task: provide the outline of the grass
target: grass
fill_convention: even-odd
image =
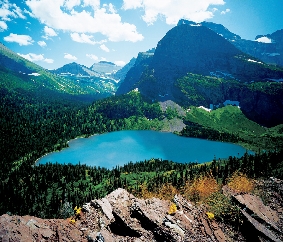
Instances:
[[[282,146],[283,142],[283,124],[270,128],[263,127],[247,118],[238,107],[229,105],[209,112],[201,108],[196,107],[192,106],[186,115],[185,121],[197,124],[204,127],[221,132],[233,134],[240,138],[239,144],[250,150],[258,151],[259,149],[263,149],[267,150]]]

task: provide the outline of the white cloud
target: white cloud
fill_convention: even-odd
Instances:
[[[66,0],[64,4],[64,5],[68,10],[72,10],[75,6],[80,5],[80,2],[82,1],[78,0]]]
[[[74,56],[68,53],[65,53],[64,58],[66,59],[73,60],[77,60],[77,57]]]
[[[57,33],[54,31],[55,30],[47,26],[45,26],[44,29],[45,36],[43,36],[44,38],[49,39],[50,37],[54,37],[57,36]]]
[[[81,43],[86,43],[94,45],[97,44],[101,44],[108,41],[105,40],[99,41],[98,42],[94,40],[91,39],[95,38],[91,35],[89,35],[82,33],[83,34],[75,33],[71,33],[71,37],[73,41]]]
[[[126,63],[123,61],[115,61],[114,64],[118,66],[124,66]]]
[[[213,9],[209,10],[210,5],[223,5],[225,4],[224,0],[197,0],[199,1],[191,0],[140,0],[136,1],[132,0],[123,0],[123,7],[125,10],[129,9],[144,8],[144,14],[142,17],[144,21],[148,24],[152,24],[156,21],[159,16],[165,17],[167,24],[175,24],[182,18],[188,19],[197,22],[201,22],[208,19],[213,17]]]
[[[141,0],[124,0],[123,3],[123,9],[127,10],[128,9],[135,9],[140,8],[144,5],[142,5],[143,1]]]
[[[0,2],[0,3],[2,6],[0,8],[0,17],[5,21],[11,21],[12,18],[20,18],[24,19],[26,18],[23,14],[22,10],[14,3],[14,4],[9,3],[9,1],[8,0],[4,0]]]
[[[40,45],[42,47],[48,46],[47,45],[45,41],[39,41],[37,42],[39,46]]]
[[[4,37],[4,40],[7,42],[15,42],[19,44],[20,46],[27,45],[32,45],[33,41],[34,42],[30,36],[28,35],[19,35],[11,33],[9,34],[11,35]]]
[[[229,9],[224,10],[226,11],[221,11],[221,15],[225,15],[225,14],[230,12],[232,10]]]
[[[10,21],[13,19],[20,18],[24,19],[26,18],[23,14],[22,10],[14,3],[14,4],[9,3],[9,1],[7,0],[0,0],[0,20],[1,18],[0,25],[0,32],[1,32],[8,29],[7,23],[5,22]]]
[[[54,29],[79,33],[100,33],[105,36],[111,41],[129,41],[134,42],[143,40],[143,36],[137,32],[136,26],[132,24],[122,22],[120,15],[117,14],[112,4],[105,5],[101,8],[98,8],[99,4],[99,1],[95,0],[92,5],[97,7],[95,8],[92,13],[83,9],[79,12],[76,7],[69,11],[64,11],[64,0],[27,0],[26,3],[29,7],[33,15],[43,23]],[[87,6],[91,6],[91,1],[87,0],[81,7]],[[74,3],[68,3],[74,6]]]
[[[26,59],[32,62],[42,61],[47,63],[51,63],[50,64],[54,62],[54,61],[55,60],[51,59],[44,58],[44,54],[36,54],[32,53],[24,54],[17,53],[17,54]]]
[[[264,43],[272,43],[272,40],[269,38],[265,36],[261,37],[257,39],[256,40],[256,41]]]
[[[92,54],[86,54],[87,57],[93,60],[98,61],[99,59],[96,55]]]
[[[115,14],[116,12],[114,5],[111,3],[109,3],[108,7],[106,3],[104,6],[104,7],[109,9],[107,10],[111,13]]]
[[[21,54],[19,53],[17,54],[24,58],[28,60],[33,62],[35,61],[39,61],[44,60],[44,56],[45,55],[41,54],[38,55],[33,53],[25,54]]]
[[[3,21],[0,21],[0,32],[4,30],[7,30],[8,28],[7,24]]]
[[[45,60],[44,58],[44,62],[49,63],[47,64],[51,64],[55,62],[53,61],[55,60],[51,59],[46,58]]]
[[[91,6],[94,10],[99,8],[100,6],[100,0],[84,0],[84,6],[83,4],[84,7]]]
[[[103,44],[101,45],[100,46],[100,47],[103,51],[108,52],[110,52],[109,48]]]
[[[214,13],[218,11],[218,9],[216,8],[212,8],[212,12]]]
[[[18,17],[22,19],[26,19],[26,18],[23,14],[22,10],[15,4],[12,4],[13,10],[12,10],[17,16]]]

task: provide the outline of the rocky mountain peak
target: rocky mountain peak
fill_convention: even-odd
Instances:
[[[142,93],[153,99],[166,95],[168,99],[174,100],[173,94],[174,84],[177,79],[184,76],[188,73],[195,73],[205,75],[210,75],[211,72],[220,71],[223,73],[227,73],[233,76],[238,73],[237,69],[239,60],[236,57],[244,54],[224,38],[208,28],[200,25],[193,25],[184,24],[176,26],[172,29],[159,41],[151,62],[148,66],[148,71],[144,72],[139,83],[139,88]]]
[[[105,61],[101,61],[97,63],[94,63],[90,68],[91,70],[96,72],[100,74],[112,74],[116,72],[122,68],[123,67],[118,66],[111,62]]]
[[[58,74],[63,74],[80,75],[89,76],[90,74],[88,68],[75,62],[71,62],[73,63],[66,64],[62,67],[52,71],[53,73]]]
[[[184,24],[192,26],[204,26],[212,30],[220,35],[226,39],[231,41],[240,40],[241,38],[240,36],[233,33],[227,29],[227,28],[220,24],[218,24],[211,22],[205,22],[198,23],[191,21],[183,19],[179,20],[179,21],[177,25],[182,25]]]

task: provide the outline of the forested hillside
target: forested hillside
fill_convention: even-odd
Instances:
[[[73,215],[75,206],[81,206],[92,199],[101,198],[118,188],[124,188],[137,196],[146,198],[153,195],[172,200],[173,190],[196,202],[200,202],[200,195],[194,190],[189,194],[190,184],[211,178],[218,188],[227,184],[234,174],[245,177],[261,179],[272,176],[282,178],[283,170],[282,149],[283,145],[282,100],[283,90],[281,81],[272,81],[265,78],[282,78],[282,68],[249,60],[249,56],[243,53],[225,39],[205,27],[195,29],[190,26],[179,26],[167,34],[154,50],[140,54],[130,70],[121,74],[125,79],[116,95],[101,99],[99,90],[78,84],[80,81],[59,77],[24,59],[0,45],[0,157],[0,214],[33,215],[44,218],[67,218]],[[67,147],[69,140],[119,130],[154,130],[174,132],[178,135],[235,143],[253,151],[253,156],[248,152],[242,157],[221,160],[216,157],[211,162],[204,164],[191,163],[183,164],[156,158],[144,161],[131,161],[122,167],[118,166],[111,170],[101,167],[92,167],[84,165],[69,165],[67,159],[65,165],[56,164],[36,165],[37,159],[50,152],[59,151]],[[217,214],[219,220],[226,219],[233,224],[233,219],[228,210],[226,217]],[[217,195],[226,200],[229,208],[233,207],[233,202],[218,191]],[[205,39],[213,40],[208,47]],[[200,43],[195,40],[202,36]],[[192,46],[184,51],[187,45]],[[222,50],[216,53],[217,48]]]
[[[1,197],[0,206],[0,214],[6,213],[22,215],[28,214],[44,218],[66,218],[73,215],[73,208],[76,206],[81,206],[85,203],[96,198],[101,198],[118,188],[125,188],[130,192],[139,196],[144,197],[150,193],[158,194],[160,189],[164,186],[171,186],[181,192],[189,182],[200,176],[204,177],[208,175],[215,177],[219,184],[225,185],[234,172],[241,172],[252,178],[266,178],[272,176],[282,178],[283,171],[282,154],[282,150],[253,156],[247,154],[240,158],[230,157],[225,161],[215,160],[210,164],[199,165],[175,163],[170,161],[155,159],[134,163],[130,162],[129,164],[110,170],[98,167],[91,167],[84,165],[70,165],[50,164],[35,166],[31,166],[25,163],[21,166],[21,169],[17,169],[10,173],[9,177],[2,181],[0,185],[0,193]],[[164,195],[168,200],[169,190],[165,190]]]
[[[234,171],[239,170],[253,177],[266,177],[272,175],[280,177],[282,169],[281,153],[280,149],[282,142],[282,127],[278,126],[271,129],[264,128],[246,118],[237,107],[227,106],[208,113],[203,108],[192,107],[188,110],[184,110],[185,116],[175,109],[169,108],[163,112],[159,103],[146,100],[137,90],[118,97],[112,97],[97,101],[90,105],[84,103],[62,100],[55,96],[51,99],[43,98],[39,99],[31,95],[19,96],[12,92],[8,92],[2,89],[1,96],[1,153],[3,157],[1,161],[1,201],[0,208],[1,213],[11,212],[13,214],[29,214],[44,217],[64,217],[65,205],[70,210],[71,206],[80,205],[93,198],[103,197],[108,193],[119,187],[123,187],[136,194],[140,193],[142,188],[154,191],[163,184],[171,184],[179,189],[188,181],[198,175],[210,172],[224,183]],[[187,125],[180,135],[240,143],[252,148],[256,151],[269,148],[272,152],[254,156],[247,155],[242,158],[230,158],[226,161],[215,161],[209,165],[196,166],[192,164],[178,164],[167,161],[153,160],[135,164],[131,163],[113,170],[96,167],[51,164],[35,166],[35,161],[41,156],[49,152],[62,149],[67,146],[67,141],[76,137],[119,130],[140,129],[147,129],[160,130],[164,128],[165,119],[173,120],[177,118],[184,121]],[[21,201],[25,201],[24,206]]]

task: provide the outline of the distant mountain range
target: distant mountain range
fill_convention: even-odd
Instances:
[[[45,95],[46,96],[52,96],[69,95],[69,98],[77,100],[78,99],[92,102],[92,101],[110,96],[114,94],[117,88],[118,80],[103,75],[103,70],[112,71],[112,75],[120,68],[112,63],[104,62],[92,66],[92,69],[86,67],[75,63],[71,63],[53,71],[49,71],[23,58],[9,49],[2,44],[0,44],[0,87],[10,91],[15,91],[20,94],[28,92],[32,95],[37,96]]]
[[[91,67],[87,67],[74,62],[67,64],[62,67],[55,70],[51,70],[52,73],[70,80],[79,85],[84,87],[89,86],[94,89],[101,93],[108,95],[114,95],[119,85],[120,80],[124,78],[127,72],[131,67],[131,63],[122,68],[123,67],[118,66],[111,62],[103,61],[97,62],[99,63],[94,63]]]
[[[89,68],[83,65],[78,64],[74,62],[72,63],[67,64],[62,67],[55,70],[51,70],[51,72],[60,75],[65,75],[65,76],[69,75],[86,76],[107,77],[112,77],[117,71],[121,69],[122,68],[118,66],[111,62],[101,61],[97,63],[95,63]]]
[[[121,94],[126,93],[134,89],[138,89],[142,94],[153,100],[172,100],[183,106],[200,105],[207,107],[218,107],[224,104],[228,100],[238,102],[243,112],[251,119],[263,125],[275,125],[283,122],[283,88],[280,82],[283,81],[283,69],[278,65],[270,64],[266,64],[263,60],[251,55],[249,51],[243,52],[244,49],[254,48],[253,45],[268,46],[268,44],[257,42],[250,44],[251,41],[242,40],[239,36],[232,33],[221,25],[206,22],[199,24],[184,20],[180,20],[179,24],[168,32],[159,42],[154,53],[140,53],[137,58],[134,65],[128,72],[124,80],[118,89],[116,94]],[[262,49],[266,50],[269,48],[265,47]],[[253,52],[258,54],[258,50]]]

